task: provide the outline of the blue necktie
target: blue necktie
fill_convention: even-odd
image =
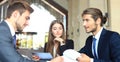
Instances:
[[[93,53],[95,58],[97,58],[96,47],[96,40],[97,39],[93,38]]]
[[[13,40],[14,43],[15,48],[16,46],[16,35],[13,36],[14,42]]]

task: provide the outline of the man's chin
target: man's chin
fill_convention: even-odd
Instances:
[[[90,33],[90,31],[86,31],[86,33]]]
[[[18,32],[22,32],[24,30],[17,30]]]

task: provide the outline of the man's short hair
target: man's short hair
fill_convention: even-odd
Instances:
[[[27,2],[22,0],[16,0],[18,1],[14,1],[10,4],[9,5],[7,9],[7,18],[10,18],[11,14],[16,10],[20,12],[20,15],[27,10],[31,13],[35,10],[31,9],[33,8],[29,6],[31,5]]]

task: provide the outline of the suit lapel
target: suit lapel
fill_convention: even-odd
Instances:
[[[109,55],[109,47],[110,49],[109,45],[110,41],[110,37],[112,33],[110,31],[103,29],[102,33],[101,33],[98,45],[98,54],[99,58],[107,57],[104,55]]]
[[[105,52],[104,51],[106,50],[106,46],[108,46],[109,42],[107,37],[106,39],[107,35],[107,30],[103,29],[101,34],[100,37],[98,45],[98,53],[99,59]],[[102,54],[102,55],[101,56],[101,54]]]

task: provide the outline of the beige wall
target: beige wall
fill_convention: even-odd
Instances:
[[[109,0],[109,9],[108,7],[110,14],[110,20],[111,30],[116,31],[120,33],[120,6],[119,8],[120,4],[120,0]]]
[[[81,36],[78,34],[80,34],[79,30],[80,31],[79,27],[80,25],[80,21],[79,23],[77,16],[78,18],[79,13],[78,15],[79,9],[78,11],[79,7],[79,1],[78,0],[74,1],[75,0],[69,0],[69,4],[70,4],[68,8],[69,8],[68,11],[69,9],[68,13],[69,17],[68,15],[68,28],[69,26],[68,30],[68,34],[69,38],[72,38],[73,39],[75,44],[74,44],[76,49],[76,47],[79,47],[79,42],[80,38],[77,38]]]
[[[69,1],[68,13],[69,17],[68,15],[68,32],[69,38],[73,39],[74,41],[75,49],[78,50],[84,45],[86,38],[87,34],[86,34],[84,29],[82,25],[81,15],[81,11],[83,11],[87,6],[88,8],[88,4],[87,0],[82,1],[84,0],[69,0],[68,3]]]

